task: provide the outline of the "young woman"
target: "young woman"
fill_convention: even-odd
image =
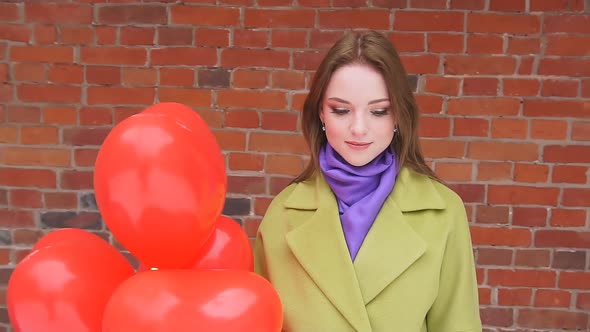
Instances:
[[[476,276],[469,230],[463,202],[455,193],[440,183],[425,162],[420,149],[417,130],[418,110],[403,67],[394,46],[379,32],[348,33],[331,48],[317,70],[303,109],[302,130],[312,152],[308,168],[274,199],[260,225],[255,245],[255,270],[271,282],[280,296],[284,310],[284,331],[295,332],[395,331],[406,332],[481,332]]]

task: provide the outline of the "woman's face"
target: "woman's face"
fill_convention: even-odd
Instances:
[[[367,65],[354,64],[341,67],[334,72],[328,85],[321,105],[320,118],[325,127],[326,136],[329,143],[348,163],[354,166],[363,166],[371,161],[388,147],[393,139],[395,124],[388,93],[383,77],[380,73]]]

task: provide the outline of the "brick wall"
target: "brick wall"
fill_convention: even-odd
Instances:
[[[225,213],[241,220],[248,234],[253,235],[272,197],[304,166],[306,148],[299,134],[298,114],[313,71],[326,48],[348,28],[369,28],[386,31],[401,52],[423,114],[421,132],[426,153],[437,173],[457,190],[466,201],[472,227],[480,285],[482,316],[487,331],[532,331],[587,330],[590,326],[590,39],[590,2],[581,0],[202,0],[168,1],[61,0],[57,1],[3,1],[0,5],[0,237],[0,284],[6,285],[12,269],[44,231],[55,227],[74,226],[105,233],[92,193],[93,164],[101,142],[114,124],[158,101],[177,101],[191,106],[205,118],[215,132],[226,156],[230,191]],[[6,308],[0,308],[0,332],[9,330]],[[5,285],[0,296],[3,307]]]

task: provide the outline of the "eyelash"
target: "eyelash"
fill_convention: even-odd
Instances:
[[[387,108],[382,108],[384,109],[379,109],[371,111],[372,114],[376,116],[382,116],[386,115],[389,111],[389,109]],[[333,113],[337,115],[343,115],[349,112],[349,110],[345,108],[331,108]]]

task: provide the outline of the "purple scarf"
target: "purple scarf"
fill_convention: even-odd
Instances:
[[[366,165],[358,167],[348,164],[327,142],[320,151],[319,158],[319,164],[325,178],[335,195],[337,199],[342,227],[351,258],[354,260],[366,236],[381,208],[385,200],[392,191],[398,171],[396,159],[391,149],[387,149]]]

